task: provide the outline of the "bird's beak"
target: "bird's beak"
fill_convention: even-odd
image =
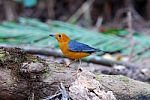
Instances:
[[[51,34],[48,36],[54,37],[56,35]]]

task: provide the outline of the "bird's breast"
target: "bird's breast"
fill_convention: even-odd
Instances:
[[[74,52],[69,50],[68,43],[60,43],[59,45],[62,52],[66,57],[73,59],[81,59],[81,58],[91,55],[89,53],[81,52]]]

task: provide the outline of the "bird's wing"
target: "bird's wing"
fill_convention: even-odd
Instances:
[[[101,51],[101,50],[93,48],[85,44],[78,42],[74,40],[70,40],[68,44],[68,47],[70,51],[78,52],[82,52],[91,53]]]

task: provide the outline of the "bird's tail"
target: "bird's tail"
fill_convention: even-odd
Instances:
[[[95,51],[98,52],[102,55],[107,53],[112,54],[116,53],[112,51],[106,51],[98,49]]]

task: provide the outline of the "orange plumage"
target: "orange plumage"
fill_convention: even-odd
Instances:
[[[69,50],[68,44],[70,41],[70,39],[67,35],[58,33],[55,35],[55,37],[57,40],[59,44],[59,46],[63,54],[67,57],[73,59],[78,59],[91,55],[89,53],[83,52],[76,52]]]

